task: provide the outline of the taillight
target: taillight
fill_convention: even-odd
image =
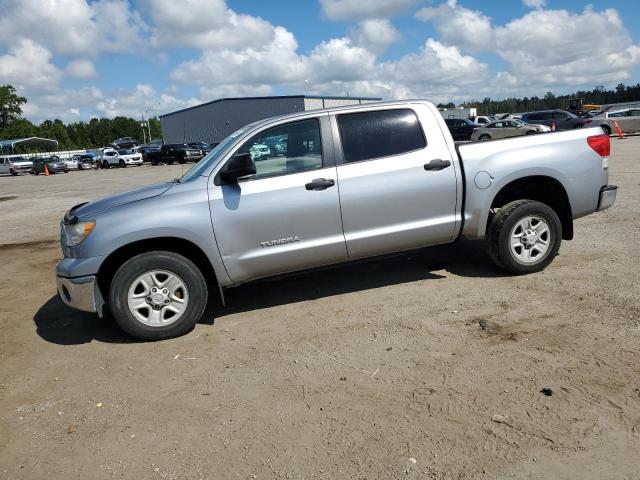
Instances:
[[[587,138],[587,142],[592,149],[602,157],[608,157],[610,154],[610,139],[608,135],[602,134],[604,135],[591,136]]]
[[[592,120],[590,119],[585,119],[584,122],[584,124],[587,124],[592,123]]]

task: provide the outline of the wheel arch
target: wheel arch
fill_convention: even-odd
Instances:
[[[97,275],[99,289],[105,299],[109,299],[109,292],[112,280],[117,270],[128,260],[139,254],[152,251],[167,251],[179,254],[192,261],[200,270],[208,284],[215,284],[220,290],[220,287],[213,266],[204,251],[196,244],[188,240],[178,237],[156,237],[152,238],[135,241],[122,246],[115,250],[102,262]]]
[[[522,177],[513,180],[502,187],[494,197],[492,201],[490,209],[493,210],[513,201],[523,199],[535,200],[545,204],[552,208],[558,215],[560,219],[562,227],[562,237],[565,241],[573,239],[573,220],[571,206],[567,192],[565,188],[560,181],[552,177],[540,175]],[[491,219],[490,214],[487,220],[487,227]]]

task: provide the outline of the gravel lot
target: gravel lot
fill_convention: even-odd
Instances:
[[[229,292],[229,307],[210,306],[204,322],[183,338],[154,343],[135,343],[122,334],[111,320],[71,311],[56,298],[53,269],[61,253],[57,243],[59,218],[71,205],[115,192],[181,175],[181,166],[126,168],[43,177],[0,177],[0,274],[0,479],[132,478],[169,479],[289,478],[358,479],[414,478],[457,479],[493,478],[570,479],[637,478],[640,470],[640,277],[640,254],[636,242],[640,235],[640,137],[612,141],[611,182],[621,187],[614,208],[576,221],[576,240],[564,243],[554,263],[543,273],[520,277],[507,277],[493,267],[478,244],[463,242],[386,259],[237,288]]]

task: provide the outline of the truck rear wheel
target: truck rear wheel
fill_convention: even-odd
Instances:
[[[203,314],[207,301],[207,285],[202,273],[190,260],[176,253],[164,251],[154,251],[138,255],[125,262],[117,271],[112,281],[109,296],[110,307],[115,319],[122,329],[133,337],[144,340],[158,340],[176,337],[190,331]]]
[[[561,221],[555,211],[544,203],[531,200],[517,200],[502,207],[493,217],[490,221],[487,234],[487,243],[490,256],[495,264],[502,269],[517,275],[541,271],[551,263],[557,254],[561,243],[562,233]]]

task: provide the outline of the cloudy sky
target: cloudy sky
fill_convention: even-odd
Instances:
[[[99,117],[155,115],[225,96],[288,94],[328,94],[391,98],[425,97],[436,102],[541,95],[548,91],[562,93],[597,86],[640,82],[640,0],[600,0],[590,3],[574,0],[249,0],[0,0],[0,84],[11,83],[29,99],[24,115],[35,122],[52,117],[70,121]]]

